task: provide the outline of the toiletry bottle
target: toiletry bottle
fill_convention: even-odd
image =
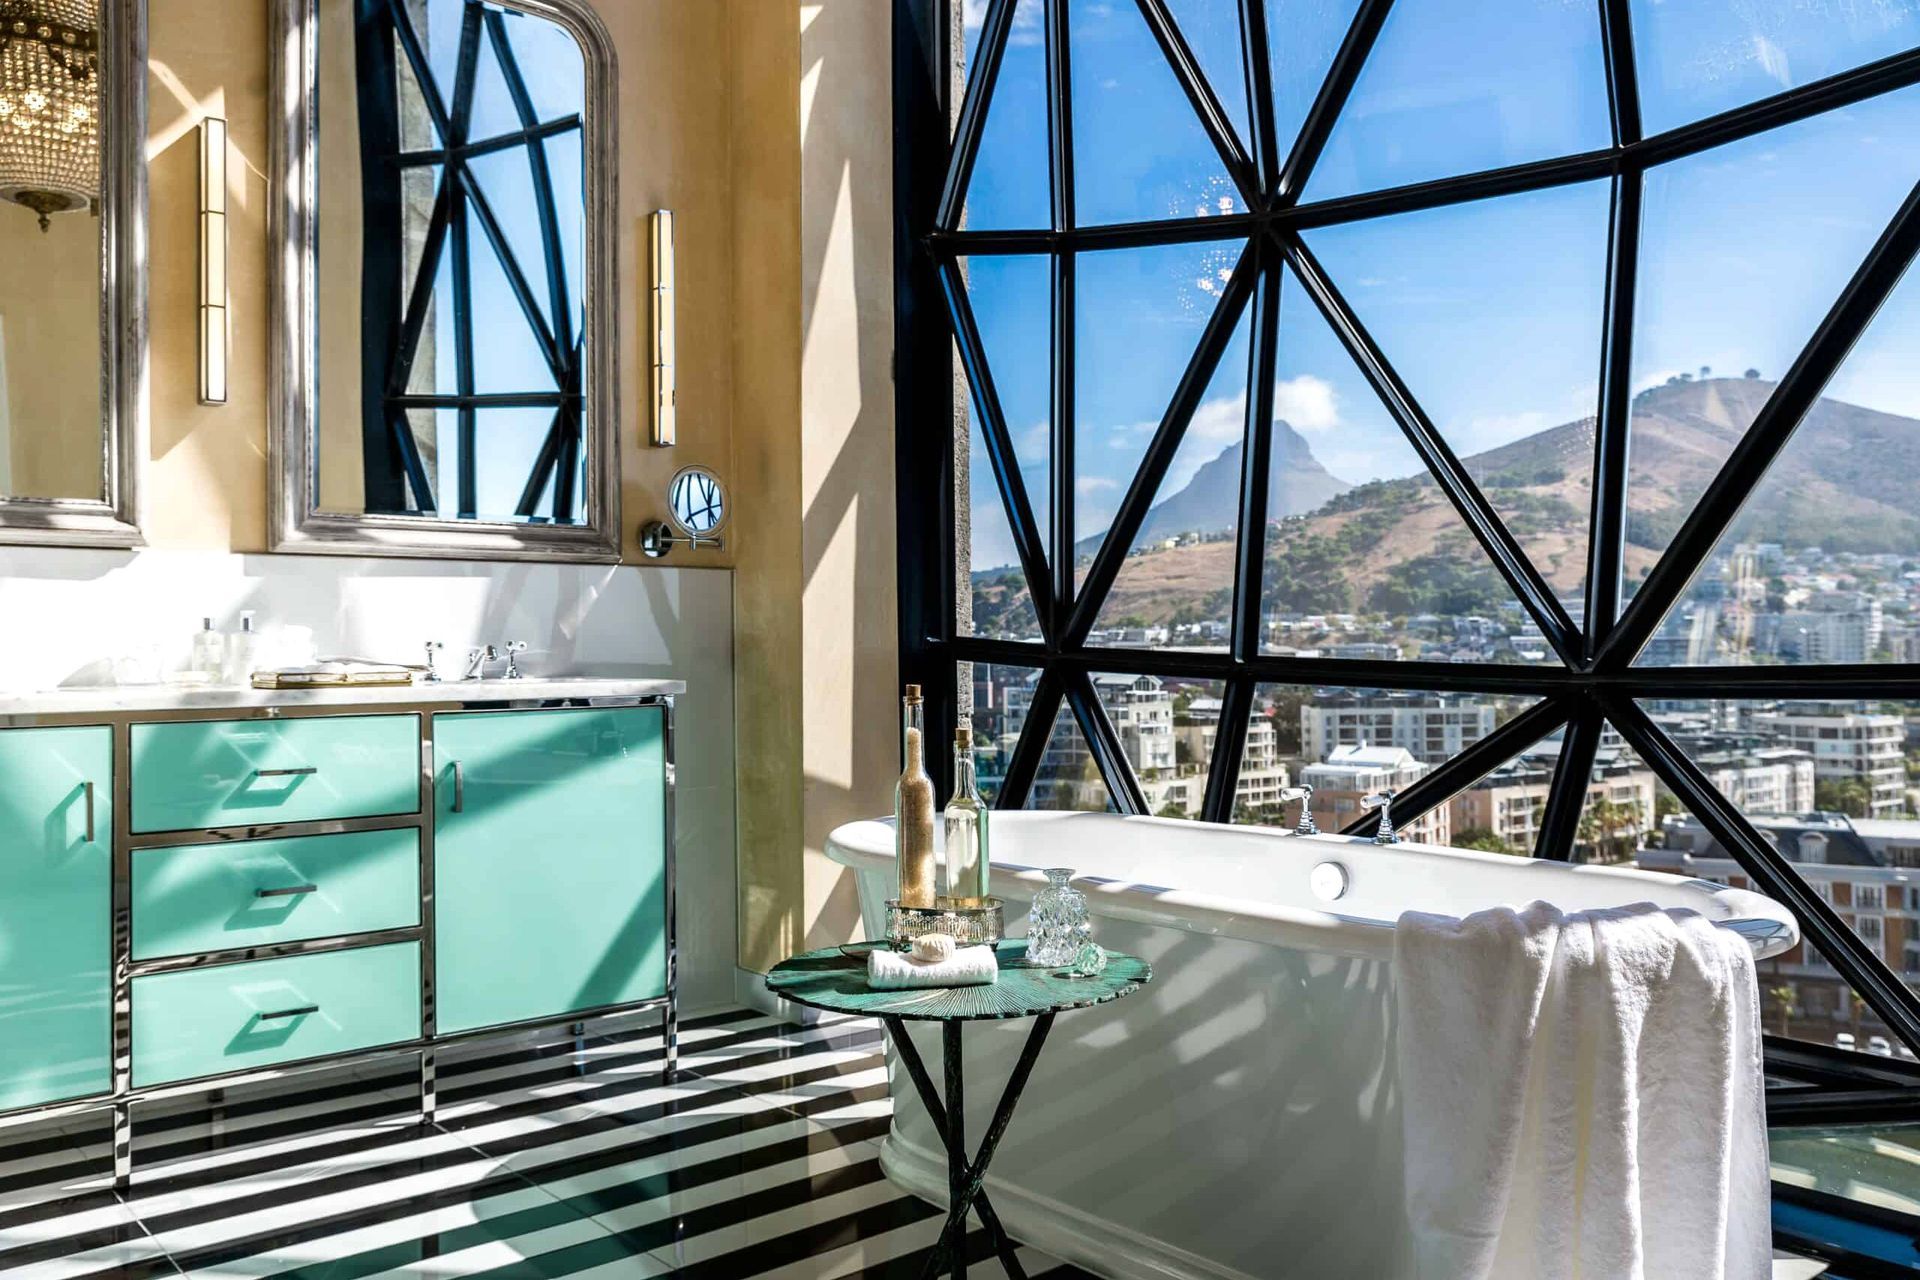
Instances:
[[[988,831],[989,811],[978,789],[970,720],[963,718],[955,733],[955,791],[944,811],[944,896],[955,906],[978,907],[988,895],[989,859]]]
[[[240,616],[240,630],[228,637],[224,673],[224,684],[236,686],[250,685],[256,658],[257,634],[254,629],[254,612],[244,610]]]
[[[193,636],[186,670],[193,678],[210,682],[218,682],[222,676],[227,648],[227,637],[215,628],[213,617],[204,617],[202,630]]]
[[[903,770],[896,788],[896,856],[898,879],[898,900],[901,906],[931,908],[935,905],[934,787],[924,765],[924,712],[920,685],[909,684],[903,702]]]

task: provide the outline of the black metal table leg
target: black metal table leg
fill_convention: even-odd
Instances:
[[[969,1163],[964,1150],[964,1106],[959,1021],[943,1022],[943,1065],[948,1093],[944,1105],[900,1018],[883,1015],[884,1024],[948,1154],[950,1199],[948,1217],[939,1241],[929,1255],[923,1276],[932,1278],[950,1265],[954,1276],[965,1276],[965,1223],[969,1209],[977,1211],[1007,1275],[1014,1280],[1027,1280],[1014,1248],[984,1190],[985,1172],[1035,1065],[1055,1015],[1039,1015],[1002,1094],[977,1153]]]

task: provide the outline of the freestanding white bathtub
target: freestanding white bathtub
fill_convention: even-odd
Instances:
[[[987,1187],[1010,1233],[1053,1255],[1112,1277],[1331,1277],[1391,1280],[1406,1273],[1401,1187],[1401,1120],[1394,1083],[1391,953],[1394,922],[1407,909],[1456,914],[1544,899],[1566,910],[1645,902],[1690,908],[1749,937],[1762,957],[1792,947],[1799,931],[1788,910],[1766,897],[1701,881],[1627,869],[1578,866],[1435,847],[1118,815],[1005,812],[992,815],[993,891],[1008,900],[1009,932],[1023,934],[1026,904],[1045,883],[1040,867],[1073,866],[1092,905],[1097,942],[1150,959],[1156,978],[1144,992],[1113,1004],[1061,1015],[1002,1142]],[[882,1162],[892,1180],[938,1204],[946,1202],[945,1156],[899,1064],[893,1066],[894,1118]],[[968,1146],[976,1145],[1031,1022],[972,1023],[965,1032]],[[829,838],[829,856],[857,871],[865,929],[876,936],[894,888],[892,823],[875,820],[845,825]],[[915,1026],[916,1043],[938,1077],[938,1032]]]

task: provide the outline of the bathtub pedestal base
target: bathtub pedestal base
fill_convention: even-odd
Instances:
[[[977,1211],[1008,1277],[1027,1280],[1011,1242],[983,1190],[986,1170],[1005,1131],[1056,1016],[1050,1012],[1037,1016],[975,1156],[970,1162],[965,1149],[961,1021],[942,1022],[942,1060],[945,1089],[944,1103],[899,1016],[883,1016],[884,1025],[948,1155],[949,1208],[945,1227],[922,1272],[923,1280],[930,1280],[950,1268],[950,1275],[961,1280],[967,1275],[965,1238],[968,1210]]]

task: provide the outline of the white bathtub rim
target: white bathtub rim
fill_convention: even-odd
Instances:
[[[995,1210],[1015,1240],[1061,1261],[1119,1280],[1256,1280],[1260,1278],[1003,1181],[989,1174],[984,1185]],[[881,1139],[881,1170],[894,1185],[944,1210],[949,1205],[948,1174],[945,1153],[932,1152],[902,1137],[895,1126]]]
[[[1347,957],[1392,960],[1395,922],[1270,903],[1251,904],[1203,890],[1149,885],[1091,875],[1077,877],[1074,883],[1086,893],[1094,915],[1271,945],[1320,951]],[[1747,937],[1758,960],[1783,954],[1801,941],[1798,923],[1785,906],[1757,893],[1707,881],[1634,868],[1543,862],[1476,850],[1433,848],[1433,854],[1513,872],[1518,865],[1549,867],[1557,874],[1637,879],[1667,885],[1680,883],[1715,895],[1728,910],[1728,917],[1714,922]],[[833,861],[856,870],[890,872],[895,858],[892,818],[858,820],[837,828],[827,837],[826,852]],[[1000,897],[1028,902],[1047,884],[1044,869],[995,859],[992,890]],[[1189,820],[1104,814],[1025,812],[1005,815],[1022,825],[1093,819],[1168,826],[1192,834],[1197,824]],[[1235,826],[1234,835],[1285,842],[1301,839],[1290,832]],[[1308,838],[1315,843],[1371,846],[1367,838],[1325,834]]]

